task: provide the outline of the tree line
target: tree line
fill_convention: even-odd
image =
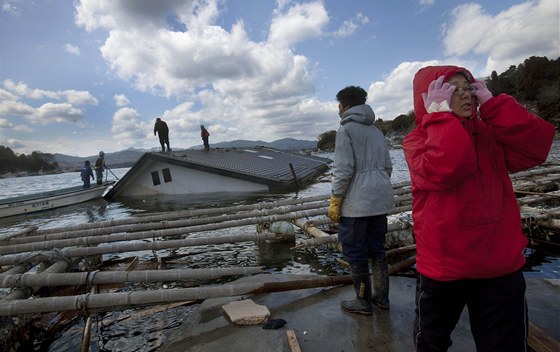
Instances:
[[[38,173],[42,171],[47,172],[51,172],[58,169],[58,165],[54,160],[54,156],[51,154],[34,151],[29,155],[22,154],[17,155],[8,147],[0,146],[0,174],[13,173],[24,171],[34,173]]]
[[[493,70],[490,76],[485,78],[485,82],[494,96],[504,93],[512,96],[529,110],[534,112],[544,119],[558,126],[560,122],[560,57],[555,60],[550,60],[546,57],[540,57],[532,56],[517,66],[513,65],[500,74]],[[374,124],[386,135],[407,135],[415,126],[416,115],[413,110],[406,114],[401,114],[391,121],[385,121],[377,118]],[[318,150],[333,150],[336,132],[333,130],[322,133],[318,138]]]

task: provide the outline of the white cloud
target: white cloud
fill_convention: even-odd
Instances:
[[[83,110],[74,106],[86,104],[97,105],[97,99],[87,92],[71,90],[61,91],[50,91],[35,89],[31,89],[25,84],[20,82],[16,84],[10,80],[5,80],[4,83],[5,90],[0,88],[0,116],[5,117],[22,118],[35,124],[44,125],[55,123],[64,123],[85,127],[85,114]],[[34,99],[43,99],[47,100],[52,99],[58,100],[62,99],[67,102],[57,103],[47,102],[35,107],[24,101],[25,98]]]
[[[24,98],[28,98],[37,100],[46,99],[64,100],[73,104],[86,105],[98,105],[98,100],[92,95],[86,91],[67,90],[61,91],[50,91],[38,89],[30,89],[26,84],[21,82],[15,83],[12,80],[8,79],[3,82],[5,89],[18,96]]]
[[[359,13],[352,19],[344,21],[340,28],[331,35],[337,38],[342,38],[347,37],[353,34],[359,26],[359,24],[365,24],[369,23],[369,18],[361,13]]]
[[[472,52],[488,56],[486,66],[483,70],[483,75],[489,75],[492,71],[503,72],[510,66],[519,64],[531,56],[547,56],[551,58],[559,57],[560,38],[559,33],[560,3],[556,0],[541,0],[537,1],[528,1],[511,7],[493,16],[486,13],[481,5],[472,3],[460,5],[452,11],[452,20],[447,26],[444,40],[445,54],[462,56]]]
[[[280,11],[276,11],[276,16],[272,19],[268,42],[279,47],[288,47],[293,44],[308,38],[320,36],[323,28],[328,22],[329,18],[326,10],[321,2],[316,2],[312,3],[298,4],[291,7],[284,13],[280,13]]]
[[[78,56],[80,55],[80,51],[79,47],[67,43],[63,45],[64,50],[69,53],[73,55]]]
[[[234,23],[229,31],[214,24],[220,15],[216,1],[198,2],[158,2],[147,9],[140,5],[140,9],[127,7],[124,2],[83,0],[77,7],[76,22],[90,31],[101,28],[108,30],[108,36],[101,48],[102,55],[115,73],[121,78],[132,83],[138,90],[180,99],[179,105],[163,114],[171,129],[171,144],[175,137],[185,143],[200,144],[199,127],[201,123],[213,128],[212,136],[219,139],[254,138],[256,129],[260,138],[273,139],[293,136],[314,138],[320,133],[299,127],[314,121],[323,126],[324,110],[306,111],[302,106],[306,106],[315,89],[313,73],[309,69],[310,63],[306,57],[296,54],[287,46],[300,41],[322,35],[322,29],[328,22],[328,15],[321,1],[305,4],[279,3],[271,22],[269,39],[263,42],[252,41],[247,35],[243,22]],[[134,136],[145,135],[147,127],[140,123],[141,119],[135,111],[120,109],[113,118],[113,132],[122,140],[131,141]],[[175,31],[164,23],[165,16],[174,16],[185,24],[186,31]],[[360,14],[355,17],[355,22],[366,23],[368,18]],[[120,116],[130,116],[134,122],[127,126]],[[198,110],[190,111],[195,104]]]
[[[0,128],[6,130],[10,129],[19,132],[24,132],[29,133],[34,131],[33,129],[25,125],[16,125],[12,123],[6,119],[1,119],[0,117]]]
[[[117,94],[115,95],[114,96],[115,104],[119,107],[121,107],[129,105],[130,103],[129,99],[123,94]]]
[[[150,136],[150,132],[153,131],[153,125],[144,122],[136,110],[128,107],[125,107],[120,109],[113,115],[111,131],[115,140],[117,140],[118,145],[123,148],[126,148],[134,146],[138,147],[138,141],[146,140]]]

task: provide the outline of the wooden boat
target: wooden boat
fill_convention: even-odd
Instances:
[[[78,186],[28,195],[4,199],[0,199],[0,218],[47,210],[61,207],[76,204],[95,199],[101,198],[104,193],[114,182],[105,182],[101,185],[95,185],[84,190],[82,186]]]

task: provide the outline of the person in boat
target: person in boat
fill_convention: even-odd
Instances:
[[[90,188],[90,178],[91,176],[91,180],[95,180],[92,168],[89,160],[84,161],[84,166],[81,170],[81,178],[83,182],[83,189]]]
[[[167,146],[167,152],[171,151],[169,140],[169,130],[168,126],[165,121],[161,120],[161,118],[157,117],[154,126],[154,137],[157,133],[162,150],[160,151],[165,152],[165,146]]]
[[[97,159],[95,165],[95,170],[97,182],[97,185],[102,185],[103,181],[103,173],[106,167],[104,156],[105,155],[103,151],[100,151]]]
[[[429,66],[419,70],[413,79],[414,109],[416,116],[416,128],[404,138],[403,147],[411,178],[413,200],[412,209],[417,255],[416,315],[413,328],[415,351],[446,351],[452,345],[451,334],[466,304],[468,308],[471,329],[478,351],[526,351],[528,318],[525,297],[525,282],[522,270],[525,260],[523,252],[528,242],[522,231],[520,213],[509,174],[537,166],[545,161],[550,150],[554,136],[554,126],[528,111],[511,96],[504,94],[493,97],[484,81],[475,79],[466,68],[454,66]]]
[[[210,135],[208,131],[204,126],[205,125],[200,125],[201,133],[201,137],[203,141],[204,149],[204,150],[208,151],[210,149],[209,144],[209,135]]]
[[[390,178],[392,171],[392,163],[383,133],[373,125],[375,114],[371,107],[366,104],[367,92],[359,86],[349,86],[339,91],[336,96],[339,103],[340,126],[336,134],[332,187],[328,217],[339,224],[338,238],[342,245],[342,252],[345,259],[350,265],[353,278],[356,299],[341,302],[341,308],[346,312],[367,315],[373,314],[373,305],[385,310],[389,310],[389,287],[388,264],[384,247],[387,230],[387,214],[395,208],[395,200]],[[372,274],[370,278],[370,260],[372,267]]]

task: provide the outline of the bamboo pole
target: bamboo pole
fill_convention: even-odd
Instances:
[[[281,214],[289,214],[294,212],[326,208],[328,205],[328,201],[321,201],[323,202],[306,203],[300,206],[286,206],[269,209],[256,210],[248,213],[224,214],[215,217],[197,218],[183,220],[169,221],[165,221],[154,223],[145,223],[129,225],[122,225],[109,228],[105,227],[94,229],[53,233],[42,235],[30,236],[5,243],[3,247],[0,247],[0,254],[5,254],[10,246],[18,244],[27,244],[39,242],[41,243],[66,239],[89,237],[97,237],[114,233],[155,231],[157,230],[201,226],[220,223],[231,223],[232,221],[245,220],[253,218],[259,218]],[[46,249],[45,247],[30,250]],[[50,248],[56,247],[56,245]]]
[[[21,289],[16,289],[3,298],[3,300],[16,300],[26,298],[30,296],[35,292],[43,285],[18,286],[18,280],[17,280],[13,281],[14,285],[6,286],[7,287],[18,287]],[[48,275],[54,273],[60,273],[66,271],[70,264],[69,261],[59,260],[46,269],[42,272],[37,274],[31,274],[31,273],[19,275],[15,275],[18,279],[26,275],[30,277],[38,277],[44,275]],[[12,275],[8,275],[1,278],[3,280]]]
[[[5,234],[0,234],[0,243],[11,239],[15,237],[26,235],[33,232],[37,230],[39,228],[35,225],[34,225],[25,229],[11,233]]]
[[[19,288],[43,286],[48,287],[75,285],[86,285],[91,284],[95,285],[110,284],[141,283],[196,280],[214,280],[226,276],[244,276],[251,275],[263,272],[262,267],[232,267],[230,268],[186,269],[162,270],[124,271],[74,272],[76,273],[52,273],[28,274],[10,275],[0,278],[0,288],[7,288],[15,287]]]
[[[58,240],[46,240],[26,244],[8,245],[0,247],[0,254],[31,252],[71,246],[88,246],[97,244],[147,239],[152,239],[158,237],[165,237],[177,235],[182,235],[193,232],[199,232],[248,225],[252,225],[265,222],[272,222],[284,220],[291,220],[303,217],[322,215],[326,214],[326,209],[322,208],[295,212],[286,214],[265,216],[260,218],[252,218],[227,221],[216,224],[210,224],[187,227],[148,231],[142,231],[130,233],[118,233],[116,234],[74,238]]]
[[[43,261],[62,256],[68,258],[97,255],[112,253],[120,253],[134,251],[155,251],[165,249],[205,245],[252,241],[258,241],[273,240],[279,237],[275,234],[267,233],[255,234],[249,234],[233,236],[228,235],[212,237],[192,238],[181,240],[160,241],[148,242],[127,242],[112,244],[101,247],[69,247],[54,251],[44,251],[0,256],[0,265],[16,265],[22,263]]]
[[[352,275],[332,276],[325,276],[278,282],[274,278],[263,279],[273,275],[263,275],[260,282],[240,284],[231,283],[218,286],[213,286],[193,288],[184,288],[135,292],[120,292],[78,295],[61,297],[37,298],[30,300],[18,300],[6,302],[0,301],[0,316],[11,316],[34,313],[42,313],[75,310],[85,312],[98,312],[142,306],[150,306],[165,303],[182,302],[188,300],[196,300],[276,292],[331,286],[344,285],[352,283]]]
[[[172,212],[158,213],[150,213],[145,215],[122,219],[91,223],[47,229],[37,230],[37,235],[44,235],[52,233],[66,232],[91,229],[105,227],[112,227],[138,223],[162,221],[200,216],[206,216],[216,214],[220,214],[250,210],[254,210],[270,208],[276,208],[289,205],[303,204],[311,202],[317,202],[329,199],[329,195],[321,195],[321,196],[293,199],[289,199],[270,202],[262,202],[254,204],[241,205],[226,207],[185,210]]]

